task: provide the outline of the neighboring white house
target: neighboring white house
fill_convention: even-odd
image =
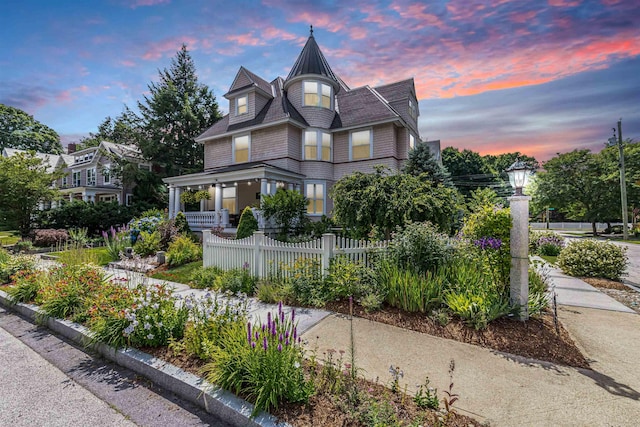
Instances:
[[[58,188],[62,199],[69,200],[82,200],[92,202],[101,202],[116,201],[120,204],[130,204],[132,200],[132,188],[125,188],[119,180],[115,178],[111,172],[113,158],[124,159],[137,162],[139,166],[150,170],[151,165],[141,160],[140,151],[135,147],[103,141],[99,146],[87,148],[79,151],[75,151],[75,144],[70,144],[68,154],[59,155],[40,153],[35,153],[46,165],[49,172],[59,169],[63,171],[64,175],[53,183],[53,187]],[[8,157],[20,152],[24,153],[24,150],[5,148],[2,155]],[[57,206],[55,201],[48,205],[42,205],[41,209]]]

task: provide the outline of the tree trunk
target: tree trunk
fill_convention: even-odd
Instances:
[[[592,221],[592,229],[594,238],[596,235],[597,237],[597,231],[596,222],[594,221]]]

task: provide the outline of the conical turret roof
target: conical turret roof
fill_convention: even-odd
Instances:
[[[334,81],[338,86],[338,87],[342,85],[341,81],[333,72],[326,59],[322,53],[313,35],[313,29],[311,26],[310,35],[307,41],[289,74],[286,80],[291,80],[291,79],[301,75],[311,74],[322,75]]]

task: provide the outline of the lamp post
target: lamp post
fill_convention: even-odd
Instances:
[[[510,281],[510,301],[513,306],[518,305],[520,309],[519,320],[525,320],[529,319],[528,308],[528,296],[529,292],[528,277],[529,260],[528,255],[528,243],[529,201],[531,197],[523,195],[522,189],[527,183],[530,171],[525,163],[517,159],[506,171],[509,177],[510,183],[515,191],[514,196],[509,197],[512,226],[510,232],[510,250],[511,258]]]
[[[619,162],[620,176],[621,196],[622,218],[623,224],[623,240],[628,240],[628,230],[627,226],[628,220],[627,197],[626,191],[625,168],[624,148],[623,144],[621,126],[621,119],[617,123],[618,135],[616,139],[616,129],[613,127],[613,137],[609,138],[609,146],[618,145],[619,151]]]

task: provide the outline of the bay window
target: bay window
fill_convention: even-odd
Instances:
[[[305,81],[303,84],[303,106],[316,106],[331,109],[332,103],[332,94],[333,90],[331,86],[326,84],[314,81]]]

